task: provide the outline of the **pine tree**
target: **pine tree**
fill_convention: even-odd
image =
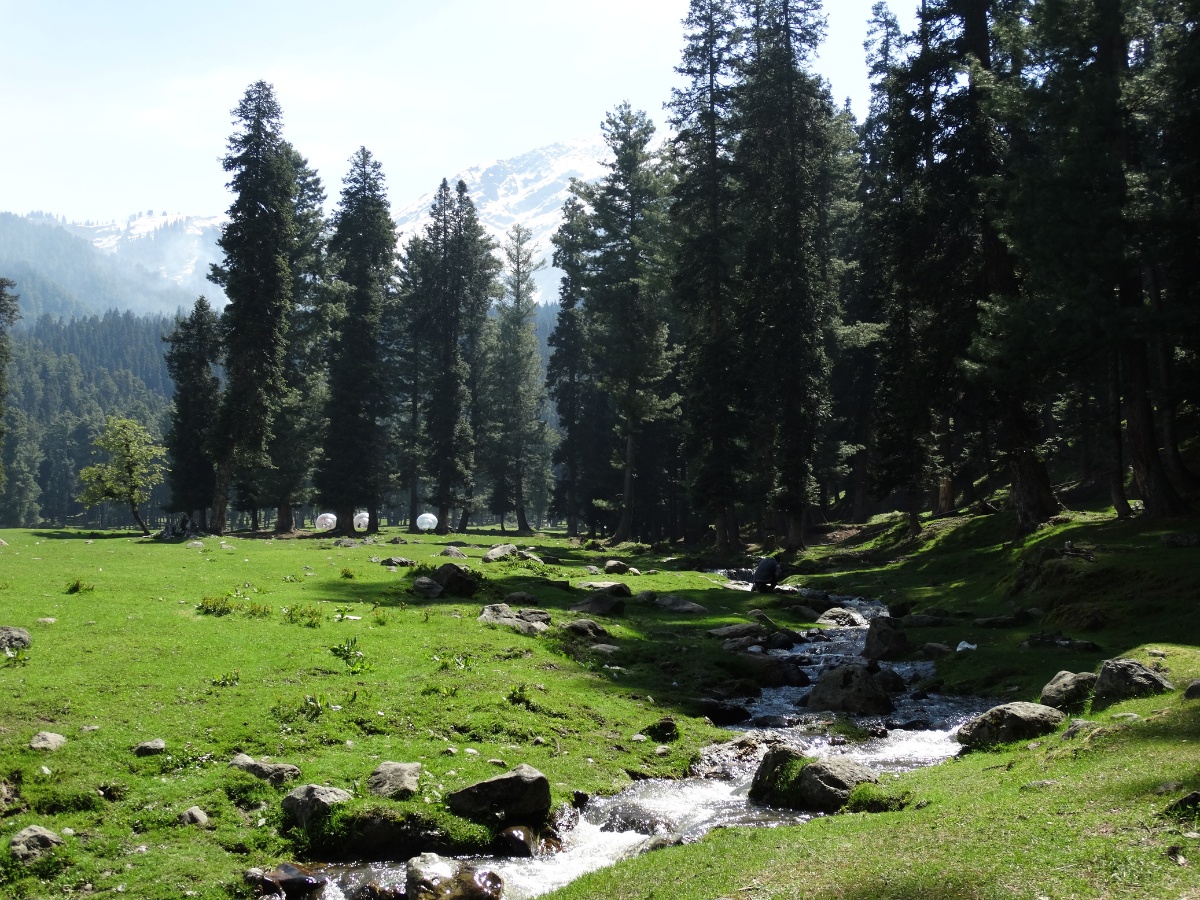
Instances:
[[[760,489],[767,489],[771,507],[788,518],[786,545],[793,550],[804,547],[804,517],[813,499],[816,443],[829,417],[827,345],[835,311],[828,214],[833,166],[833,107],[826,86],[806,68],[824,30],[819,3],[808,0],[753,0],[747,4],[752,23],[747,40],[744,81],[737,100],[741,136],[736,157],[746,191],[746,239],[741,270],[744,287],[741,328],[751,357],[760,361],[762,385],[750,414]]]
[[[591,323],[589,331],[601,386],[610,393],[618,415],[618,428],[624,443],[623,486],[621,497],[621,516],[610,542],[618,544],[633,537],[636,469],[638,441],[645,425],[668,412],[678,399],[659,390],[671,367],[665,307],[665,267],[661,258],[668,183],[649,146],[655,129],[646,115],[623,104],[607,116],[602,130],[614,159],[605,164],[609,173],[596,185],[573,182],[572,191],[588,209],[588,265],[586,271],[586,293]]]
[[[552,259],[554,266],[563,272],[559,288],[559,307],[555,326],[547,341],[552,350],[546,372],[547,391],[555,406],[561,438],[552,456],[556,469],[553,507],[565,517],[568,536],[578,536],[582,519],[590,537],[595,537],[598,523],[596,501],[609,496],[608,436],[616,426],[608,395],[600,388],[590,332],[590,311],[586,301],[586,273],[589,232],[586,209],[574,195],[564,202],[562,223],[552,238],[555,248]]]
[[[363,146],[352,159],[335,216],[330,250],[336,260],[337,276],[346,286],[344,310],[337,323],[330,350],[327,422],[323,457],[314,479],[319,493],[338,517],[338,529],[345,534],[354,533],[353,519],[357,506],[370,510],[369,530],[378,531],[378,511],[388,483],[385,422],[390,412],[390,394],[383,356],[383,318],[395,271],[396,237],[381,166]]]
[[[14,282],[6,278],[0,278],[0,448],[4,446],[5,434],[5,404],[8,388],[8,368],[11,357],[8,332],[20,317],[18,300],[19,296],[11,292],[15,286]],[[6,480],[5,468],[0,465],[0,492],[4,491]]]
[[[233,114],[237,130],[230,138],[223,166],[232,176],[229,186],[236,196],[218,242],[225,258],[209,277],[223,288],[230,301],[222,317],[226,379],[214,439],[217,468],[212,528],[217,534],[223,532],[228,493],[235,467],[250,467],[269,464],[268,452],[274,414],[287,389],[284,371],[288,314],[291,306],[292,280],[289,261],[297,234],[294,215],[295,175],[281,131],[281,110],[270,85],[260,81],[250,86]]]
[[[215,487],[215,468],[211,452],[212,434],[220,398],[220,385],[214,369],[220,358],[219,318],[205,298],[199,297],[187,318],[177,318],[174,329],[163,338],[169,345],[164,355],[167,367],[175,387],[169,425],[165,441],[169,462],[167,478],[171,497],[169,510],[199,515],[195,520],[203,530],[207,508],[212,505]]]
[[[750,397],[744,336],[737,328],[737,263],[742,240],[737,221],[739,192],[733,157],[737,136],[734,113],[741,31],[731,0],[693,0],[684,24],[690,31],[678,73],[688,78],[687,86],[674,92],[670,106],[677,135],[673,143],[680,174],[674,188],[672,206],[674,293],[686,325],[683,363],[683,403],[689,490],[693,505],[714,524],[717,553],[725,553],[739,543],[735,505],[739,494],[738,476],[746,451],[742,416]]]
[[[546,426],[542,418],[546,397],[537,337],[534,328],[535,290],[534,275],[545,263],[533,263],[532,233],[518,223],[511,228],[503,248],[506,264],[503,280],[505,292],[497,312],[495,345],[490,359],[484,394],[490,425],[490,440],[486,455],[490,480],[489,510],[500,517],[502,529],[505,513],[515,512],[518,534],[532,534],[526,511],[530,487],[536,477],[536,470],[546,457],[538,451],[546,445]]]

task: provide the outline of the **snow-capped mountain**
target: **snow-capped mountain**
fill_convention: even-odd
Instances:
[[[210,265],[221,260],[221,254],[216,244],[222,223],[228,218],[224,215],[203,217],[149,212],[131,215],[124,223],[96,224],[65,224],[66,230],[90,241],[96,248],[165,278],[194,295],[204,294],[218,306],[224,304],[225,298],[220,288],[207,279]]]
[[[566,141],[536,149],[520,156],[470,168],[447,179],[452,188],[461,180],[465,182],[476,206],[480,221],[493,239],[502,244],[508,229],[518,223],[531,230],[536,251],[535,259],[546,259],[547,267],[536,274],[540,302],[555,301],[560,273],[548,266],[553,249],[549,239],[560,224],[562,207],[567,197],[570,180],[596,181],[606,173],[602,162],[610,153],[600,136],[595,139]],[[403,244],[424,226],[437,189],[435,184],[428,193],[394,212]]]

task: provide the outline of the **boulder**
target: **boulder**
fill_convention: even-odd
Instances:
[[[1104,661],[1095,685],[1093,701],[1093,709],[1101,709],[1123,700],[1151,696],[1173,690],[1173,685],[1157,672],[1132,659],[1119,658]]]
[[[881,668],[880,671],[873,673],[875,680],[886,693],[891,694],[901,693],[908,687],[902,675],[891,669]]]
[[[134,748],[135,755],[142,757],[163,754],[166,749],[166,744],[164,739],[160,738],[150,740],[138,743]]]
[[[1092,673],[1073,673],[1066,671],[1059,671],[1042,689],[1040,699],[1041,704],[1065,711],[1081,708],[1090,697],[1098,676]]]
[[[334,541],[334,546],[338,548],[347,549],[357,548],[359,545],[357,541],[349,538],[340,538]],[[224,547],[224,542],[222,542],[222,543]]]
[[[323,889],[328,880],[325,875],[317,873],[306,867],[284,862],[269,872],[262,875],[258,886],[266,898],[282,896],[289,900],[314,897]]]
[[[532,636],[548,630],[549,614],[542,610],[522,610],[518,612],[513,611],[506,603],[489,605],[483,608],[482,613],[477,620],[481,623],[512,628],[520,633]]]
[[[674,718],[667,716],[641,730],[643,734],[660,743],[668,743],[677,740],[679,736],[679,729]]]
[[[415,579],[413,589],[416,593],[420,594],[428,599],[434,599],[440,596],[443,592],[442,586],[436,581],[429,577],[423,576]]]
[[[828,710],[864,715],[876,715],[890,713],[894,708],[891,699],[864,665],[845,665],[824,670],[820,675],[809,697],[808,708],[814,711]]]
[[[519,552],[514,544],[502,544],[494,546],[485,553],[482,559],[483,563],[493,563],[507,558]]]
[[[467,555],[461,550],[453,546],[447,546],[437,555],[455,559],[468,559]]]
[[[1184,690],[1184,699],[1191,700],[1200,699],[1200,680],[1192,680]]]
[[[414,567],[417,565],[416,561],[402,557],[390,557],[385,559],[381,560],[381,565],[385,567],[408,568]]]
[[[179,822],[184,825],[192,825],[200,827],[204,827],[208,825],[209,819],[208,815],[198,806],[193,806],[181,813],[179,817]]]
[[[585,572],[590,575],[596,576],[601,574],[601,570],[597,567],[593,565],[588,565],[584,567]]]
[[[821,614],[807,605],[785,605],[783,609],[803,622],[816,622]]]
[[[569,607],[570,611],[610,617],[622,616],[625,612],[625,604],[624,600],[611,594],[602,592],[596,592],[591,596]]]
[[[861,655],[867,659],[878,660],[896,660],[907,652],[909,645],[908,639],[899,620],[884,616],[879,616],[872,620],[868,628],[864,648]]]
[[[739,623],[708,630],[707,634],[722,641],[746,638],[751,638],[757,640],[765,640],[768,635],[767,629],[762,625],[756,622]]]
[[[30,648],[32,641],[29,632],[23,628],[12,626],[0,626],[0,653]]]
[[[29,749],[50,752],[56,751],[61,748],[68,742],[64,735],[44,731],[36,733],[29,743]]]
[[[403,800],[412,796],[419,790],[419,780],[422,767],[420,763],[401,763],[384,761],[380,763],[370,775],[367,782],[367,789],[371,794],[388,799]]]
[[[599,581],[601,582],[585,582],[579,586],[597,593],[605,593],[614,596],[628,598],[632,597],[632,592],[628,585],[622,582]]]
[[[408,900],[500,900],[503,893],[503,880],[498,874],[479,865],[441,857],[430,852],[408,860],[405,889]]]
[[[587,619],[579,619],[562,625],[562,628],[572,634],[590,640],[600,640],[612,637],[609,632],[593,620]]]
[[[827,812],[833,812],[844,806],[855,786],[862,783],[877,783],[878,779],[873,771],[860,763],[845,757],[834,756],[818,760],[801,769],[799,789],[800,797],[804,809]]]
[[[715,726],[725,727],[742,723],[752,718],[752,713],[743,706],[728,702],[709,699],[700,701],[698,705],[698,714],[708,718]]]
[[[1065,713],[1050,706],[1025,702],[1015,702],[995,707],[969,721],[961,727],[957,736],[957,741],[969,749],[980,749],[996,745],[1037,738],[1052,733],[1066,717]]]
[[[469,569],[454,563],[445,563],[434,573],[433,578],[442,588],[444,592],[452,596],[471,597],[477,592],[479,585],[473,574]]]
[[[11,856],[19,863],[26,864],[31,863],[51,852],[57,847],[66,843],[58,834],[38,825],[31,825],[14,835],[10,843]]]
[[[241,769],[256,777],[276,785],[300,778],[301,770],[294,765],[283,763],[273,763],[256,761],[247,754],[239,753],[230,761],[230,766]]]
[[[658,599],[658,594],[654,591],[642,591],[633,596],[634,601],[640,603],[655,603]]]
[[[756,684],[762,687],[780,687],[784,686],[799,687],[806,686],[811,683],[809,677],[803,670],[795,657],[780,657],[759,653],[741,653],[738,658],[751,672],[750,676]]]
[[[831,627],[862,627],[867,624],[866,619],[857,612],[839,607],[835,607],[830,609],[818,618],[816,624]]]
[[[16,788],[6,782],[0,781],[0,817],[11,808],[15,806],[18,798],[18,794]]]
[[[394,545],[404,545],[409,543],[406,539],[400,536],[396,536],[392,538],[386,543]]]
[[[538,845],[537,835],[528,826],[516,825],[504,829],[497,835],[493,845],[497,856],[514,858],[531,858],[535,855]]]
[[[281,805],[287,817],[305,831],[309,830],[310,826],[327,817],[334,806],[352,800],[352,795],[343,790],[325,785],[310,784],[296,788],[284,798]]]
[[[609,575],[629,573],[630,567],[627,563],[619,560],[608,560],[604,566],[604,573]]]
[[[632,800],[617,800],[605,810],[605,817],[599,829],[603,832],[626,833],[631,832],[647,836],[663,835],[670,834],[678,830],[678,823],[661,811],[649,808]]]
[[[550,785],[546,776],[527,764],[520,764],[509,772],[447,794],[445,800],[452,812],[465,818],[490,824],[524,824],[538,826],[545,822],[551,807]]]
[[[540,564],[543,564],[543,559],[533,552],[525,550],[520,550],[517,554],[518,558],[524,561],[532,562]]]
[[[527,592],[519,591],[512,592],[505,596],[504,602],[512,606],[538,606],[538,599],[533,595]]]

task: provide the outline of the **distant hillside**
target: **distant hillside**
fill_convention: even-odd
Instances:
[[[70,232],[61,224],[49,218],[22,217],[9,213],[0,213],[0,275],[12,279],[20,296],[21,313],[26,323],[46,314],[70,318],[83,315],[99,315],[111,309],[149,315],[173,315],[179,308],[189,308],[196,297],[192,292],[133,262],[103,252],[90,241]]]

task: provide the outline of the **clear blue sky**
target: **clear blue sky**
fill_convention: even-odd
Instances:
[[[230,204],[219,160],[231,128],[229,113],[249,83],[262,78],[274,84],[284,110],[285,135],[319,170],[331,196],[336,196],[350,153],[363,144],[382,162],[394,204],[402,205],[466,166],[512,156],[558,140],[594,135],[606,111],[625,99],[661,124],[682,42],[687,0],[349,0],[336,4],[306,0],[212,0],[178,3],[167,0],[0,0],[0,210],[24,213],[38,208],[74,219],[119,220],[138,209],[216,215]],[[839,101],[850,96],[859,116],[866,109],[867,85],[862,45],[872,0],[828,1],[829,39],[817,63]],[[911,27],[916,0],[891,0],[903,26]]]

